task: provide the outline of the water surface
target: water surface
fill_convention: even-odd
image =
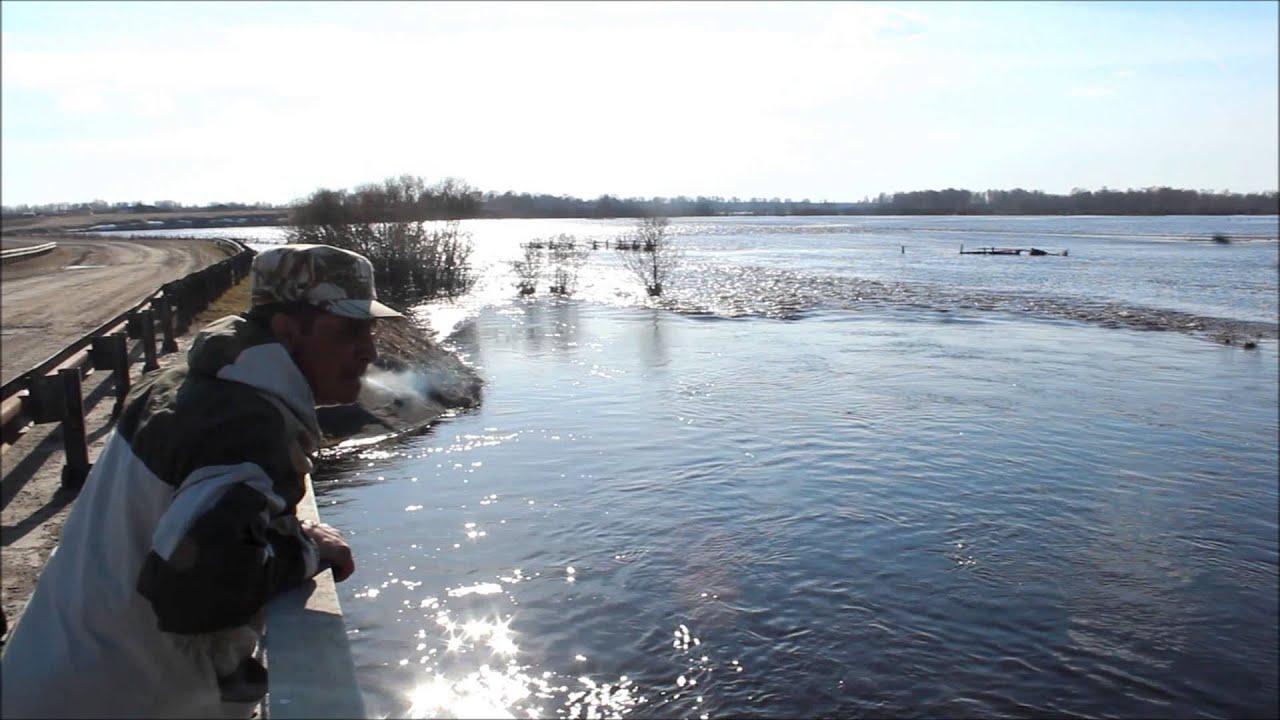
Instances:
[[[590,252],[573,298],[516,298],[509,266],[523,241],[564,231],[604,243],[629,229],[631,221],[468,221],[480,282],[467,297],[415,310],[487,380],[483,404],[419,435],[329,459],[317,475],[322,515],[349,534],[360,567],[340,591],[362,688],[373,715],[429,717],[747,716],[1276,717],[1278,553],[1277,218],[1233,218],[709,218],[672,221],[688,270],[658,300],[647,298],[610,249]],[[1068,258],[958,256],[960,244],[1068,249]],[[280,229],[243,229],[254,243],[278,242]],[[1235,238],[1228,246],[1207,242],[1217,231]]]
[[[396,716],[572,716],[589,711],[647,716],[1045,716],[1262,716],[1277,709],[1276,354],[1217,346],[1187,337],[995,317],[956,318],[906,313],[818,313],[800,321],[693,317],[662,311],[543,299],[490,308],[462,324],[452,340],[488,380],[483,406],[421,435],[332,463],[321,477],[323,515],[351,534],[361,570],[342,591],[353,647],[371,711]]]

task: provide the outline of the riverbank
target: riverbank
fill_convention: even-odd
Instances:
[[[289,209],[269,210],[243,209],[230,210],[155,212],[126,212],[6,218],[0,226],[0,235],[42,235],[67,232],[90,231],[97,232],[141,230],[216,228],[282,225],[288,221]]]

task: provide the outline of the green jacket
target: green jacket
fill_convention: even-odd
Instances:
[[[295,514],[319,439],[313,397],[305,379],[284,348],[257,325],[235,316],[213,322],[198,334],[184,364],[146,375],[131,389],[118,424],[93,468],[63,527],[60,542],[43,571],[29,603],[6,644],[2,661],[3,717],[210,717],[242,714],[261,693],[264,676],[252,656],[258,638],[259,612],[273,595],[303,582],[318,572],[317,549],[300,530]]]

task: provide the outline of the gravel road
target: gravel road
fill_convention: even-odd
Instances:
[[[6,264],[0,272],[0,382],[6,382],[28,370],[107,321],[140,302],[164,284],[228,257],[228,251],[209,241],[173,239],[132,240],[76,236],[40,237],[41,242],[56,241],[59,247],[49,254]]]

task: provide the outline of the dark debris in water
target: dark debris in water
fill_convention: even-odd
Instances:
[[[1254,350],[1260,341],[1277,339],[1277,324],[1209,317],[1178,311],[1075,298],[1062,298],[948,287],[925,283],[909,283],[803,274],[779,269],[701,264],[687,267],[658,305],[676,312],[733,317],[751,316],[787,320],[797,319],[815,311],[834,309],[856,311],[867,308],[928,310],[943,313],[968,310],[1020,313],[1050,319],[1093,323],[1106,327],[1153,331],[1176,331]]]

